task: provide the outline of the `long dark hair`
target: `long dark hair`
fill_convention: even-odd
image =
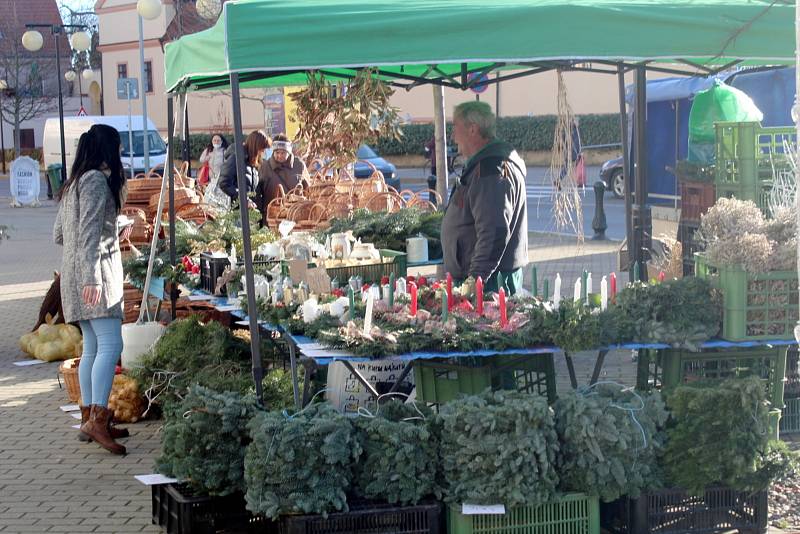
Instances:
[[[213,146],[213,138],[217,136],[221,138],[221,147],[224,152],[228,147],[228,142],[222,134],[212,134],[211,138],[206,146],[206,150],[209,152],[213,151],[214,147]]]
[[[59,200],[73,185],[77,186],[78,181],[82,175],[91,170],[101,170],[106,168],[111,171],[107,180],[113,196],[118,213],[122,206],[122,194],[126,179],[123,169],[120,152],[121,140],[119,132],[113,127],[102,124],[95,124],[86,132],[80,136],[69,178],[59,193]]]

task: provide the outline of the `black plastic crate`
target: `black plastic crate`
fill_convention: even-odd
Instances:
[[[206,253],[200,253],[200,272],[201,288],[214,295],[217,278],[221,276],[226,268],[231,264],[227,257],[214,257],[210,254]],[[221,294],[225,295],[226,293],[224,285],[221,290]]]
[[[281,517],[280,534],[380,534],[384,533],[405,534],[437,534],[444,531],[443,517],[440,503],[421,503],[417,505],[407,506],[376,504],[351,505],[349,512],[331,513],[324,517],[320,515],[289,515]]]
[[[737,491],[723,486],[706,489],[701,495],[692,495],[681,489],[671,489],[657,490],[644,494],[638,499],[622,499],[602,506],[602,526],[611,532],[633,534],[715,534],[736,530],[740,533],[754,534],[766,532],[768,517],[768,495],[766,490],[754,493]]]
[[[695,234],[699,228],[699,222],[689,222],[681,221],[678,228],[678,240],[682,246],[682,255],[684,276],[694,275],[695,268],[694,267],[695,263],[694,254],[701,251],[700,246]]]
[[[262,517],[252,515],[246,508],[243,493],[236,493],[221,497],[195,495],[188,486],[181,484],[152,485],[152,522],[161,527],[169,534],[211,534],[222,531],[251,532],[269,533],[278,531],[276,524]]]

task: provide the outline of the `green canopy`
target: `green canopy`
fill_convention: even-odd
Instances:
[[[436,78],[445,85],[465,87],[468,73],[500,69],[543,69],[578,60],[596,65],[626,61],[681,61],[714,69],[741,62],[749,64],[787,64],[794,61],[794,3],[789,0],[330,0],[241,0],[226,2],[216,26],[166,45],[165,76],[168,91],[226,87],[230,72],[240,72],[241,86],[297,85],[305,82],[305,70],[317,69],[334,76],[351,77],[355,68],[379,67],[382,76],[395,80]]]

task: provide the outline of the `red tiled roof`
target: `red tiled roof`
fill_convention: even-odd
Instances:
[[[25,24],[30,23],[36,23],[57,25],[63,23],[56,0],[26,0],[22,3],[18,0],[0,0],[0,11],[3,15],[0,19],[0,31],[3,35],[0,39],[0,54],[8,53],[15,44],[14,40],[21,40],[22,34],[26,31]],[[45,39],[41,51],[31,53],[24,49],[19,41],[21,54],[34,54],[40,57],[55,56],[55,45],[53,37],[47,27],[38,29]],[[59,39],[62,58],[70,58],[70,47],[67,39],[63,36]]]

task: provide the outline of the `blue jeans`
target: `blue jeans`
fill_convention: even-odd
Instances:
[[[120,357],[123,344],[121,330],[121,320],[117,318],[100,318],[80,322],[83,338],[83,352],[79,367],[79,378],[82,402],[85,407],[94,404],[106,407],[113,383],[116,365]]]

